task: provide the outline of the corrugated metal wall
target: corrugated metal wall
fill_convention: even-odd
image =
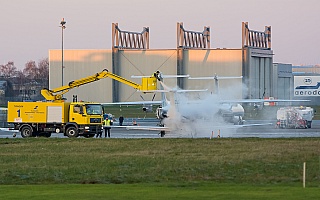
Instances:
[[[292,69],[292,65],[290,64],[273,63],[273,87],[274,97],[278,99],[291,99],[291,98],[293,95],[293,88],[292,81],[293,83]]]
[[[242,76],[242,49],[213,49],[211,50],[191,50],[185,51],[184,62],[186,65],[186,74],[188,74],[192,77],[205,77],[217,75],[218,77],[233,76]],[[225,92],[226,98],[230,94],[230,90],[232,90],[234,95],[231,96],[239,99],[242,98],[242,79],[230,79],[228,80],[219,80],[219,92]],[[215,92],[215,84],[214,80],[188,80],[185,88],[192,89],[202,89],[207,88],[211,92]],[[237,93],[233,92],[237,90]],[[233,89],[238,88],[235,90]]]
[[[204,76],[212,76],[216,74],[219,76],[242,76],[242,49],[213,49],[211,50],[184,50],[183,61],[186,74],[188,74],[193,77]],[[119,68],[119,75],[134,82],[141,84],[141,79],[136,79],[130,77],[133,75],[144,75],[149,76],[159,69],[163,74],[172,75],[177,74],[177,49],[168,49],[164,50],[118,50]],[[86,77],[98,72],[102,71],[102,69],[107,68],[112,72],[112,54],[111,50],[64,50],[64,86],[70,81]],[[78,94],[78,100],[101,102],[112,102],[112,79],[107,78],[105,79],[76,88],[64,95],[69,101],[72,101],[72,94]],[[56,88],[61,86],[61,50],[49,50],[50,75],[49,88]],[[119,101],[140,101],[142,94],[145,100],[151,100],[153,94],[143,94],[124,84],[120,84],[119,91]],[[207,88],[214,93],[214,80],[190,80],[186,79],[186,85],[185,89],[202,89]],[[238,87],[237,91],[241,91],[242,80],[238,79],[234,80],[219,80],[220,89],[232,88],[234,92],[234,87]],[[176,87],[177,83],[176,77],[169,79],[165,79],[165,83],[172,87]],[[241,92],[235,97],[241,99]],[[160,95],[157,95],[156,99],[160,100]]]
[[[119,50],[120,58],[120,73],[119,75],[135,82],[141,85],[141,79],[131,78],[132,75],[136,75],[151,76],[155,71],[159,70],[164,74],[168,74],[172,75],[176,74],[176,68],[177,50]],[[140,101],[142,100],[140,96],[142,93],[136,91],[132,88],[124,84],[120,84],[120,97],[119,101]],[[176,79],[169,79],[164,81],[171,86],[176,85]],[[153,95],[154,94],[143,94],[143,98],[146,100],[151,100]],[[160,100],[160,95],[156,95],[156,100]]]
[[[248,89],[247,96],[244,96],[244,98],[255,99],[259,99],[267,97],[274,97],[272,85],[273,86],[272,80],[273,74],[273,51],[266,49],[249,48],[245,47],[244,50],[243,71],[244,77],[244,81]]]
[[[93,75],[98,72],[100,72],[107,67],[111,71],[111,63],[112,59],[111,55],[111,50],[64,50],[64,85],[67,85],[70,81],[82,78]],[[86,101],[103,102],[111,102],[112,98],[111,84],[111,80],[107,78],[90,84],[84,85],[78,88],[74,88],[64,95],[67,101],[72,101],[72,95],[78,95],[78,101],[82,100]],[[62,86],[62,82],[61,78],[62,76],[61,65],[62,67],[61,58],[61,50],[49,50],[49,89],[56,88]]]

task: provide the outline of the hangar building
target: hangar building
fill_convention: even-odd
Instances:
[[[237,49],[215,48],[211,48],[210,43],[210,27],[204,27],[204,31],[195,31],[185,30],[182,23],[177,23],[177,49],[149,49],[149,27],[144,27],[141,33],[120,30],[117,23],[112,23],[112,49],[82,49],[73,50],[67,49],[53,50],[49,50],[49,88],[56,88],[67,84],[71,81],[89,76],[101,71],[106,68],[111,72],[125,78],[140,84],[142,80],[131,78],[132,75],[144,75],[151,76],[154,72],[158,70],[167,75],[184,75],[188,74],[192,77],[212,76],[217,75],[218,77],[229,76],[243,76],[243,79],[239,79],[219,80],[219,91],[226,91],[227,94],[232,94],[232,98],[247,98],[251,99],[273,97],[278,98],[280,93],[275,91],[274,79],[273,52],[271,48],[271,26],[265,26],[265,31],[260,31],[250,30],[247,22],[242,22],[242,47]],[[73,95],[77,95],[79,100],[101,102],[136,101],[141,101],[141,95],[144,95],[144,99],[148,100],[152,98],[152,94],[143,94],[124,84],[111,79],[111,77],[73,89],[64,95],[68,101],[72,101]],[[164,79],[165,83],[172,87],[177,86],[184,89],[203,89],[207,88],[210,92],[215,92],[214,81],[209,80],[192,80],[185,78]],[[160,94],[155,98],[160,100]],[[290,97],[290,94],[284,97]]]

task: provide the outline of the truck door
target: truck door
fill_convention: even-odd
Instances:
[[[74,122],[78,124],[87,124],[87,117],[84,111],[84,109],[83,105],[77,104],[72,105],[71,103],[70,107],[70,111],[69,116],[70,122]]]

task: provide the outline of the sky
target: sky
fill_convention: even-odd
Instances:
[[[295,65],[311,65],[320,64],[320,0],[314,0],[192,0],[124,0],[118,1],[102,0],[0,0],[0,65],[13,61],[18,69],[23,69],[28,60],[38,62],[42,59],[47,58],[50,49],[61,49],[62,35],[60,25],[61,18],[65,18],[67,28],[64,31],[64,49],[112,49],[112,23],[118,23],[120,29],[128,31],[141,32],[144,27],[150,27],[150,49],[175,49],[177,42],[176,26],[178,22],[183,22],[185,30],[202,31],[204,26],[210,26],[211,36],[211,48],[241,48],[242,42],[242,22],[248,22],[250,30],[264,31],[265,26],[271,26],[271,37],[275,63],[289,63]]]

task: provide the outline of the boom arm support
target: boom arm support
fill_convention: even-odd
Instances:
[[[160,72],[153,73],[155,74],[151,77],[147,78],[142,78],[142,85],[140,85],[110,72],[106,69],[105,69],[101,72],[97,73],[94,75],[90,76],[77,80],[69,82],[69,84],[55,89],[51,90],[45,88],[41,90],[41,93],[46,100],[51,101],[60,101],[64,100],[62,95],[66,93],[71,89],[77,87],[103,79],[109,77],[115,80],[130,86],[137,90],[142,90],[146,92],[146,91],[151,90],[156,90],[157,82],[157,76]]]

